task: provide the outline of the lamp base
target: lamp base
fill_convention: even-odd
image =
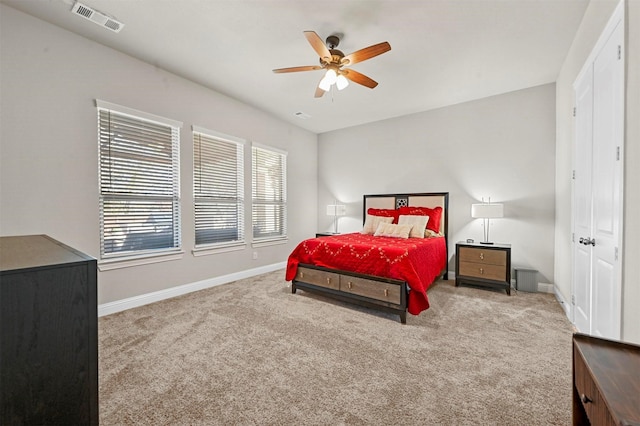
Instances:
[[[495,243],[493,242],[483,241],[481,242],[479,243],[481,244],[488,245],[492,245]]]

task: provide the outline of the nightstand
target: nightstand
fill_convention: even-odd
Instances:
[[[331,236],[340,235],[339,233],[323,232],[318,232],[320,233],[316,233],[316,238],[321,237]]]
[[[488,244],[457,242],[456,247],[456,286],[463,284],[468,284],[506,290],[507,294],[510,295],[511,269],[511,246],[508,244]]]

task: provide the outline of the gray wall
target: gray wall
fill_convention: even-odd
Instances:
[[[492,221],[490,236],[493,241],[512,244],[512,265],[531,267],[540,271],[540,282],[552,282],[554,274],[553,254],[555,201],[554,190],[555,155],[555,85],[549,84],[453,106],[332,132],[320,135],[318,148],[319,170],[319,229],[331,229],[331,218],[325,215],[325,206],[336,198],[347,205],[347,216],[340,219],[340,231],[356,231],[362,228],[362,194],[375,193],[448,191],[450,195],[450,257],[455,253],[455,242],[469,238],[481,241],[483,233],[481,221],[470,217],[471,204],[484,197],[504,204],[505,218]],[[454,261],[451,257],[448,270],[454,270]]]
[[[624,222],[622,280],[622,338],[627,341],[640,343],[640,263],[640,192],[640,174],[637,167],[640,162],[640,73],[640,0],[629,0],[626,4],[626,104],[625,157]],[[557,80],[556,109],[557,132],[556,159],[556,189],[555,284],[567,303],[571,300],[571,243],[572,221],[571,198],[571,171],[573,167],[573,150],[574,132],[572,110],[574,105],[572,85],[619,1],[590,1],[578,31]]]
[[[317,225],[317,136],[274,118],[260,111],[157,68],[0,4],[0,77],[2,123],[0,134],[0,235],[47,234],[95,257],[99,257],[98,158],[96,98],[184,122],[181,137],[181,183],[183,246],[185,253],[183,259],[103,272],[99,273],[99,304],[105,303],[285,261],[297,242],[313,234]],[[191,128],[193,124],[288,151],[289,244],[257,248],[258,259],[253,261],[251,245],[243,251],[199,257],[193,257],[194,231],[192,184],[192,153]],[[250,185],[245,186],[246,199],[250,199]]]

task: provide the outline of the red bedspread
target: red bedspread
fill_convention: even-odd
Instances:
[[[296,275],[298,264],[307,264],[406,281],[411,290],[408,297],[408,312],[415,316],[429,307],[426,290],[444,268],[446,263],[446,250],[444,237],[428,238],[412,238],[406,239],[374,236],[356,233],[309,239],[301,242],[289,256],[285,279],[290,282]]]

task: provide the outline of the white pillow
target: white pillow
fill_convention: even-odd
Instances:
[[[365,234],[373,235],[377,229],[380,223],[391,223],[394,219],[391,217],[374,216],[367,214],[363,230],[360,233]]]
[[[399,238],[407,239],[410,233],[413,226],[406,224],[402,224],[380,223],[374,235],[375,236],[379,236]]]
[[[405,224],[414,225],[410,233],[410,237],[415,238],[425,238],[425,230],[430,216],[404,215],[399,216],[398,224]]]

